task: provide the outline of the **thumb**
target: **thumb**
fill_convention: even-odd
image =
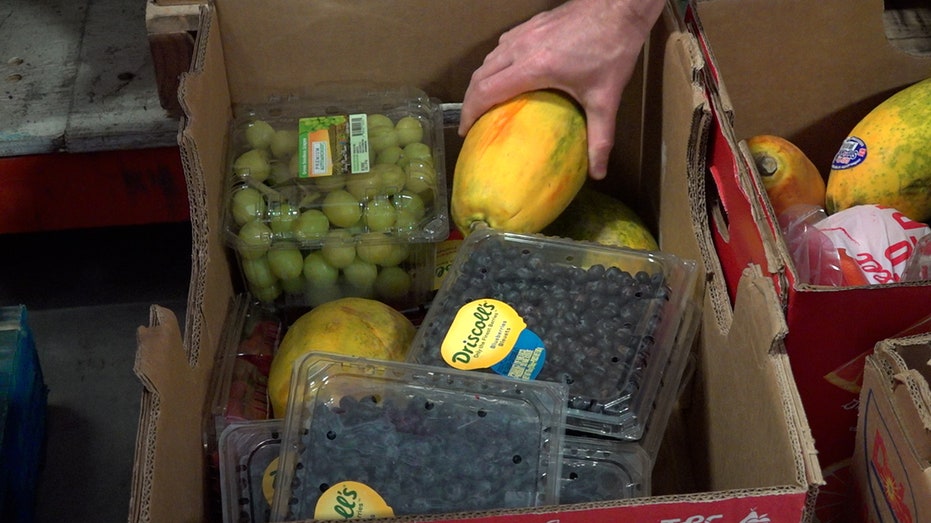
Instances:
[[[589,174],[591,178],[598,180],[605,178],[610,154],[613,147],[616,122],[616,114],[612,111],[595,111],[589,113],[587,121],[587,131],[589,166]]]

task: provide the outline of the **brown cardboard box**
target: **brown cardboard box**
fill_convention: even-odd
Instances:
[[[317,83],[363,78],[379,82],[413,84],[444,101],[460,101],[470,75],[506,28],[560,2],[539,0],[383,1],[217,0],[202,9],[193,69],[182,77],[180,96],[184,112],[179,139],[188,182],[193,227],[192,282],[184,329],[167,309],[153,305],[150,325],[139,329],[136,371],[144,386],[129,520],[134,521],[202,521],[207,518],[206,480],[201,427],[211,369],[222,335],[227,308],[236,291],[227,252],[219,237],[223,163],[227,144],[226,127],[236,104],[264,101],[270,95],[301,91]],[[771,280],[748,268],[732,309],[711,242],[703,191],[702,160],[711,115],[697,76],[702,60],[693,37],[683,30],[672,6],[654,29],[642,66],[625,93],[610,178],[601,188],[623,195],[653,225],[665,250],[700,263],[705,287],[695,298],[704,305],[700,338],[695,347],[697,368],[670,424],[653,474],[653,497],[594,504],[553,506],[520,511],[436,516],[442,520],[565,522],[616,521],[809,521],[821,475],[782,341],[786,330]],[[447,156],[453,159],[460,143],[451,129],[447,137]]]
[[[885,340],[878,344],[874,353],[866,358],[852,469],[858,496],[858,520],[869,522],[891,521],[912,522],[928,521],[931,517],[931,388],[931,334]]]
[[[825,504],[820,516],[830,521],[828,502],[835,507],[833,492],[842,488],[853,447],[859,390],[862,380],[863,360],[879,340],[889,338],[931,312],[928,283],[895,283],[843,288],[813,285],[802,281],[744,141],[757,134],[773,134],[785,137],[805,151],[826,178],[832,161],[846,135],[867,112],[895,91],[931,75],[931,57],[908,53],[896,44],[914,50],[915,39],[887,36],[896,18],[885,12],[883,0],[828,0],[810,3],[791,0],[712,0],[693,2],[688,17],[690,29],[700,39],[708,66],[703,74],[715,110],[708,157],[709,195],[714,243],[732,294],[746,264],[757,264],[771,277],[779,293],[789,328],[785,343],[828,483],[819,496],[819,505]]]

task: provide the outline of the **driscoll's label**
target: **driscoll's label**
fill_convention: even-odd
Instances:
[[[321,495],[316,505],[314,515],[315,519],[326,520],[337,520],[394,517],[393,510],[377,492],[369,486],[362,483],[351,481],[344,481],[332,486]]]
[[[453,321],[441,346],[441,353],[445,362],[455,368],[463,370],[490,369],[499,374],[520,379],[535,379],[542,368],[545,358],[545,349],[539,336],[527,329],[524,321],[512,307],[502,301],[491,299],[479,299],[462,306]]]

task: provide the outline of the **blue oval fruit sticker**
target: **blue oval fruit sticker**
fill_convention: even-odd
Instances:
[[[837,170],[841,170],[851,168],[862,163],[866,159],[867,153],[867,146],[863,140],[854,136],[849,136],[844,141],[835,156],[832,162],[832,169]]]

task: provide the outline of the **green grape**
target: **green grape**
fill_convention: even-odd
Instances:
[[[297,152],[299,144],[297,131],[293,130],[286,130],[282,129],[274,132],[269,144],[269,148],[273,156],[277,158],[284,158],[293,155]]]
[[[376,195],[381,193],[382,186],[381,169],[374,169],[368,173],[353,174],[346,177],[345,189],[358,201],[363,201]]]
[[[278,280],[273,273],[268,259],[265,255],[252,259],[242,259],[241,265],[245,279],[248,283],[257,287],[267,287],[272,285]]]
[[[323,286],[311,286],[307,289],[305,295],[310,306],[315,307],[323,304],[343,297],[343,293],[339,285],[334,283],[334,284]]]
[[[350,227],[356,224],[360,219],[362,215],[362,207],[359,202],[351,193],[344,189],[338,189],[327,194],[322,204],[322,210],[333,225],[340,227]]]
[[[356,256],[356,248],[352,241],[350,233],[345,230],[338,229],[330,232],[327,236],[326,241],[320,251],[325,260],[332,265],[338,268],[342,268],[347,266],[355,260]]]
[[[379,272],[375,280],[374,285],[376,296],[386,301],[394,301],[406,297],[411,290],[413,284],[411,275],[405,270],[397,266],[393,266],[384,268]]]
[[[254,259],[262,256],[266,253],[272,242],[273,236],[272,230],[266,225],[260,221],[254,220],[243,225],[238,234],[241,243],[239,250],[242,257],[248,259]]]
[[[367,232],[359,235],[359,242],[356,246],[356,252],[359,259],[363,261],[375,264],[382,265],[384,260],[392,258],[395,254],[397,242],[380,232]]]
[[[252,187],[244,187],[235,191],[232,197],[231,206],[231,212],[235,222],[240,226],[251,221],[264,217],[266,207],[266,203],[264,198],[260,191]]]
[[[426,213],[426,207],[421,196],[416,193],[409,190],[404,190],[392,197],[392,203],[399,212],[403,211],[409,214],[415,222],[423,218]]]
[[[313,287],[323,287],[337,284],[339,273],[339,269],[328,263],[320,251],[312,251],[304,259],[302,268],[305,280]]]
[[[365,223],[370,231],[389,231],[395,223],[397,211],[389,199],[385,196],[377,196],[366,202],[363,215]]]
[[[328,175],[326,176],[317,176],[312,178],[316,187],[320,190],[326,192],[333,191],[344,188],[346,181],[346,176],[340,175]]]
[[[301,276],[280,281],[281,288],[285,293],[292,294],[303,294],[305,290],[306,281],[302,274]]]
[[[368,131],[368,139],[370,148],[376,155],[380,152],[388,148],[398,146],[399,144],[397,131],[392,127],[378,127],[374,129],[370,127]]]
[[[329,230],[330,226],[329,220],[323,212],[318,209],[308,209],[302,213],[292,224],[292,230],[295,239],[302,242],[306,242],[321,239],[325,237]]]
[[[268,263],[273,274],[279,279],[284,280],[296,278],[301,275],[304,263],[304,258],[299,250],[293,247],[283,247],[269,250],[267,255]]]
[[[270,164],[270,171],[269,176],[265,182],[271,185],[277,185],[282,184],[294,178],[295,174],[291,171],[289,163],[287,163],[280,161],[272,161]]]
[[[241,176],[247,176],[257,182],[263,182],[269,177],[271,170],[271,166],[269,160],[268,152],[263,149],[251,149],[238,156],[235,160],[233,166],[234,173]]]
[[[269,221],[269,225],[273,233],[275,238],[287,239],[293,237],[294,223],[299,220],[300,214],[298,210],[287,203],[281,203],[268,209]]]
[[[433,163],[432,149],[427,145],[420,142],[412,142],[403,147],[403,154],[407,161],[412,163],[416,162],[429,163],[432,167]]]
[[[378,267],[374,264],[357,259],[350,264],[342,269],[344,279],[352,295],[357,296],[369,296],[373,294],[373,288],[378,272]]]
[[[403,153],[401,147],[397,146],[388,147],[378,152],[375,157],[374,162],[375,165],[382,164],[397,164],[401,158]]]
[[[398,137],[398,144],[403,147],[409,144],[422,141],[424,132],[423,127],[419,119],[412,116],[405,116],[399,119],[395,127]]]
[[[280,285],[276,282],[275,284],[264,287],[250,286],[250,292],[260,301],[267,303],[273,302],[281,295],[282,289]]]
[[[419,223],[419,220],[409,211],[403,209],[397,210],[395,225],[395,229],[400,233],[413,231]]]
[[[377,172],[381,180],[381,188],[380,193],[390,195],[397,193],[403,189],[407,180],[407,173],[399,166],[392,164],[375,164],[372,169],[372,173]]]
[[[293,155],[290,159],[288,163],[288,172],[291,178],[295,178],[299,176],[300,164],[300,159],[299,155]]]
[[[428,193],[433,190],[437,182],[436,171],[432,165],[422,162],[411,162],[407,167],[408,178],[405,188],[415,193],[422,194]]]
[[[370,131],[375,128],[394,128],[394,124],[392,120],[387,116],[382,114],[375,113],[373,114],[367,114],[367,126]]]
[[[408,258],[410,251],[410,244],[401,242],[397,242],[393,244],[391,253],[384,257],[381,261],[380,265],[384,267],[390,267],[399,265]]]
[[[251,148],[260,149],[264,149],[268,148],[273,136],[275,132],[274,128],[267,122],[263,120],[254,120],[247,125],[245,132],[245,137]]]

